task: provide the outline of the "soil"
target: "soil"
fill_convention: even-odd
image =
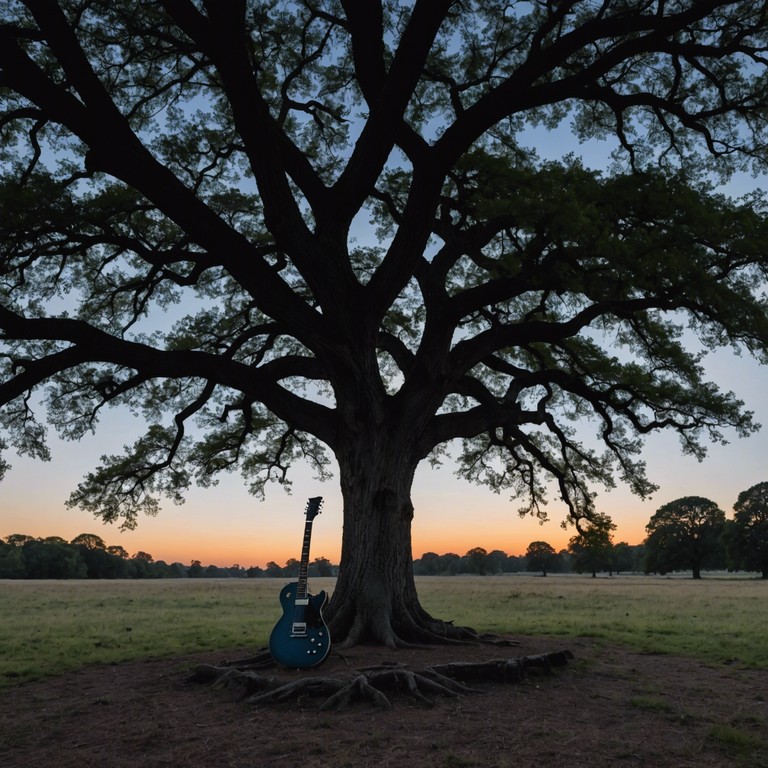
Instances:
[[[5,689],[0,698],[0,762],[6,768],[258,768],[262,766],[356,768],[366,766],[409,768],[561,768],[643,766],[650,768],[707,768],[731,766],[754,768],[768,765],[768,670],[746,670],[737,665],[714,666],[686,658],[644,654],[582,638],[525,637],[517,648],[461,647],[392,651],[363,646],[330,656],[317,675],[349,675],[350,669],[398,661],[415,670],[444,661],[476,661],[570,649],[575,659],[550,674],[531,674],[520,684],[482,684],[484,693],[437,699],[429,708],[403,693],[389,694],[393,708],[384,710],[362,701],[339,712],[319,711],[321,700],[309,696],[293,703],[257,707],[234,699],[227,690],[184,681],[197,663],[215,663],[249,654],[247,650],[94,667]]]

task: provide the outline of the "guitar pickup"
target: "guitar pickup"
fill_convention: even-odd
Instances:
[[[293,622],[292,626],[291,635],[294,636],[306,636],[307,630],[307,626],[306,622]]]

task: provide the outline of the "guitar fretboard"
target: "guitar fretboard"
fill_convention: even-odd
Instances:
[[[310,542],[312,530],[312,520],[306,520],[305,525],[300,565],[298,578],[297,599],[306,599],[308,591],[307,581],[307,577],[310,547]]]

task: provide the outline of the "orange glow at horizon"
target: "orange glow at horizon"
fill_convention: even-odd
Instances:
[[[321,494],[325,499],[323,512],[314,522],[310,558],[324,557],[338,564],[343,530],[342,503],[338,482],[318,483],[307,470],[295,473],[292,496],[277,487],[270,487],[265,502],[251,497],[239,476],[226,477],[215,487],[191,490],[184,505],[165,504],[157,517],[140,517],[137,529],[121,532],[118,525],[105,525],[87,512],[66,508],[64,502],[86,470],[92,469],[105,449],[82,442],[74,450],[71,444],[54,443],[54,459],[46,464],[24,457],[12,458],[13,467],[0,486],[0,538],[17,533],[38,537],[59,536],[69,541],[81,533],[96,533],[108,546],[120,545],[132,555],[143,550],[158,560],[188,564],[195,558],[204,565],[262,567],[272,560],[283,566],[288,559],[300,557],[306,499]],[[412,497],[415,512],[412,531],[412,549],[415,559],[427,552],[463,554],[476,546],[522,556],[532,541],[546,541],[558,551],[565,548],[575,530],[559,526],[567,512],[554,496],[547,509],[551,520],[542,525],[535,519],[518,517],[519,502],[456,478],[450,468],[434,470],[426,466],[418,470]],[[641,501],[622,486],[597,497],[597,511],[609,515],[617,526],[613,541],[639,545],[645,537],[645,526],[661,504],[691,494],[713,499],[730,518],[738,493],[766,479],[765,455],[768,451],[768,430],[752,438],[713,448],[704,462],[681,456],[675,436],[656,437],[646,454],[649,476],[661,487],[651,500]],[[743,379],[758,386],[754,377]],[[768,424],[768,412],[761,420]]]
[[[122,531],[115,525],[105,525],[79,510],[67,510],[55,515],[36,513],[28,506],[13,515],[3,514],[0,518],[0,539],[16,532],[37,537],[59,536],[69,541],[81,533],[92,533],[101,537],[107,546],[120,545],[132,556],[140,551],[150,553],[155,560],[188,564],[197,559],[204,565],[262,567],[272,560],[282,566],[290,559],[300,557],[303,520],[300,501],[290,500],[291,510],[273,519],[264,519],[266,515],[239,515],[233,510],[228,510],[226,521],[211,520],[196,513],[186,515],[184,507],[169,507],[154,518],[142,518],[135,530]],[[509,555],[523,555],[531,541],[546,541],[558,551],[566,548],[574,528],[562,529],[558,516],[543,524],[532,518],[520,518],[506,508],[500,525],[499,505],[484,504],[476,499],[450,516],[426,508],[421,515],[417,506],[412,535],[412,549],[415,560],[426,552],[463,554],[475,547],[503,551]],[[333,506],[314,523],[310,558],[324,557],[337,565],[340,559],[342,525],[340,506]],[[637,544],[643,541],[648,515],[633,513],[624,519],[614,518],[618,525],[613,540]]]

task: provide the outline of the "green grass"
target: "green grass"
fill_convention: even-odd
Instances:
[[[594,637],[629,646],[648,653],[677,653],[717,663],[735,663],[746,666],[768,667],[768,638],[763,630],[768,624],[768,582],[749,578],[708,578],[698,581],[690,579],[633,576],[595,579],[575,575],[538,577],[527,574],[498,577],[455,577],[451,579],[421,579],[419,589],[423,604],[434,615],[485,631]]]
[[[269,632],[280,615],[277,582],[262,580],[222,580],[100,581],[0,581],[0,683],[35,678],[95,663],[108,663],[211,649],[257,648],[266,644]]]
[[[714,663],[737,663],[744,666],[768,667],[768,642],[763,629],[768,623],[768,583],[746,578],[670,579],[637,576],[594,579],[588,577],[515,575],[495,577],[424,577],[417,580],[422,603],[432,615],[485,632],[593,637],[654,653],[678,653]],[[277,596],[283,580],[206,579],[149,581],[0,581],[0,685],[33,679],[95,663],[112,663],[139,658],[160,657],[205,650],[253,650],[264,646],[280,612]],[[333,579],[312,579],[312,590],[332,589]]]

